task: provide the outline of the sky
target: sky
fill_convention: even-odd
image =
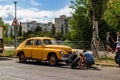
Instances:
[[[2,17],[3,21],[6,23],[12,24],[12,22],[15,16],[15,8],[14,1],[17,1],[17,6],[16,4],[17,8],[16,6],[17,10],[16,12],[17,14],[17,18],[18,22],[29,22],[34,20],[41,23],[53,22],[54,24],[54,19],[59,17],[61,15],[71,16],[72,9],[70,8],[69,7],[71,3],[69,2],[74,0],[0,0],[0,17]]]

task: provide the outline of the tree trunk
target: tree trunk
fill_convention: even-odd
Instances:
[[[93,21],[93,30],[92,43],[93,46],[92,47],[93,53],[95,57],[99,57],[98,53],[99,51],[99,42],[98,31],[97,33],[98,29],[98,22],[94,20]]]
[[[93,26],[93,30],[92,43],[92,47],[93,53],[95,57],[99,57],[98,53],[99,51],[99,42],[98,29],[98,21],[96,15],[96,1],[92,0],[91,6],[92,12],[92,18]]]

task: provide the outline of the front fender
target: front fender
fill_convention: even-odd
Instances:
[[[18,56],[19,52],[23,52],[23,49],[19,48],[15,50],[13,54],[14,56]]]
[[[51,53],[57,54],[56,55],[58,59],[61,59],[64,55],[65,54],[68,54],[66,53],[68,52],[64,50],[63,49],[64,54],[60,54],[62,53],[60,53],[61,49],[49,49],[51,48],[47,49],[49,48],[43,50],[43,58],[46,59],[47,59],[47,56]]]

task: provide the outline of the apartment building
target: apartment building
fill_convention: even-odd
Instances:
[[[44,23],[37,23],[36,21],[33,21],[29,22],[21,22],[20,24],[22,28],[22,34],[23,32],[26,33],[30,30],[32,31],[36,31],[34,30],[38,27],[41,27],[42,31],[47,31],[51,32],[51,27],[52,29],[53,23],[52,22]],[[64,34],[68,31],[70,30],[67,30],[71,28],[67,27],[71,25],[68,25],[68,20],[72,18],[70,17],[66,17],[66,15],[62,15],[58,18],[55,18],[55,24],[56,32],[61,32],[61,28],[63,27]],[[7,27],[9,28],[8,30],[8,34],[9,36],[12,30],[13,36],[14,34],[14,27],[10,26],[11,27]],[[18,28],[19,30],[19,27]]]
[[[24,33],[28,32],[28,30],[34,31],[37,27],[37,25],[36,21],[32,21],[30,22],[21,22],[22,32],[26,32]]]
[[[35,30],[37,27],[41,27],[42,31],[47,31],[45,30],[50,31],[51,31],[51,28],[53,24],[52,22],[44,23],[37,23],[36,21],[32,21],[30,22],[22,22],[21,24],[22,28],[22,32],[25,32],[25,34],[28,30],[35,31]]]
[[[55,18],[55,24],[56,32],[61,32],[61,28],[63,27],[63,30],[65,34],[68,30],[68,21],[70,18],[69,16],[69,18],[64,15],[62,15],[58,18]]]

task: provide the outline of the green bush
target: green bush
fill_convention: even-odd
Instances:
[[[3,56],[5,56],[12,57],[13,55],[14,50],[4,50],[4,51],[2,55]]]

